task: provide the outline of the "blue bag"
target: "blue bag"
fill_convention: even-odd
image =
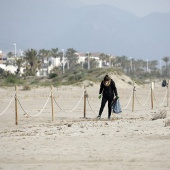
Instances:
[[[118,114],[122,112],[120,104],[119,99],[117,99],[112,102],[112,107],[113,113],[114,113]]]

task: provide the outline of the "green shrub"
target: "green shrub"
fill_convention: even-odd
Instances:
[[[39,84],[39,81],[38,80],[34,80],[29,83],[31,84]]]
[[[31,90],[31,87],[28,85],[24,85],[22,90],[27,91],[27,90]]]
[[[6,77],[5,83],[10,84],[17,84],[18,80],[15,76],[9,75],[11,76]]]
[[[128,81],[128,84],[132,85],[132,82]]]
[[[68,80],[70,83],[75,81],[75,76],[74,75],[70,75],[68,78]]]
[[[49,79],[52,79],[58,76],[57,73],[50,73],[49,75]]]

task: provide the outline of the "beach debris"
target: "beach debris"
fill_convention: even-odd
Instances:
[[[161,110],[163,111],[159,111],[159,113],[154,112],[150,119],[151,120],[164,119],[165,119],[167,115],[167,111],[165,110]]]
[[[170,119],[166,119],[168,120],[165,120],[165,127],[170,126]]]
[[[57,130],[62,130],[62,128],[61,127],[57,127]]]
[[[67,126],[70,127],[72,126],[72,123],[68,123]]]

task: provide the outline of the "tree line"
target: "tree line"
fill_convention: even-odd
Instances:
[[[19,57],[18,58],[17,56],[15,60],[7,60],[7,65],[12,64],[12,65],[16,65],[17,67],[16,75],[19,75],[21,67],[25,68],[24,72],[24,76],[35,76],[38,70],[39,70],[46,65],[45,64],[44,60],[47,59],[47,62],[50,57],[56,58],[60,58],[61,66],[55,67],[52,69],[51,73],[62,74],[63,54],[64,52],[64,57],[67,61],[64,66],[66,70],[66,73],[73,71],[84,69],[87,70],[88,68],[88,64],[90,64],[90,68],[91,70],[95,69],[99,67],[99,64],[96,59],[92,58],[92,53],[87,53],[85,54],[87,57],[83,63],[77,63],[78,59],[78,55],[76,54],[76,50],[72,48],[68,48],[65,52],[61,50],[60,52],[58,48],[52,48],[51,50],[43,49],[38,50],[34,49],[27,49],[27,50],[23,52],[23,56]],[[111,68],[115,68],[120,70],[124,73],[128,75],[141,76],[151,75],[158,76],[168,76],[169,78],[170,72],[170,68],[169,64],[170,58],[166,56],[162,58],[162,60],[165,64],[166,65],[161,64],[161,61],[153,60],[147,60],[130,58],[126,56],[113,56],[103,53],[99,53],[99,57],[102,62],[102,67],[105,68],[109,67]],[[7,58],[11,58],[15,55],[11,52],[7,53]],[[89,62],[88,59],[88,55],[89,57]],[[48,64],[50,65],[50,61]]]

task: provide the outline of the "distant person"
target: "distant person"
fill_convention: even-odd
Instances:
[[[100,99],[102,95],[102,97],[101,106],[99,112],[99,116],[98,114],[97,118],[100,119],[104,108],[107,101],[108,101],[108,119],[110,119],[111,113],[111,104],[114,98],[115,95],[117,99],[118,97],[118,95],[116,86],[114,81],[107,75],[105,75],[104,80],[101,82],[100,87],[99,93],[99,97]]]
[[[167,83],[165,79],[162,81],[162,87],[166,87],[167,85]]]

